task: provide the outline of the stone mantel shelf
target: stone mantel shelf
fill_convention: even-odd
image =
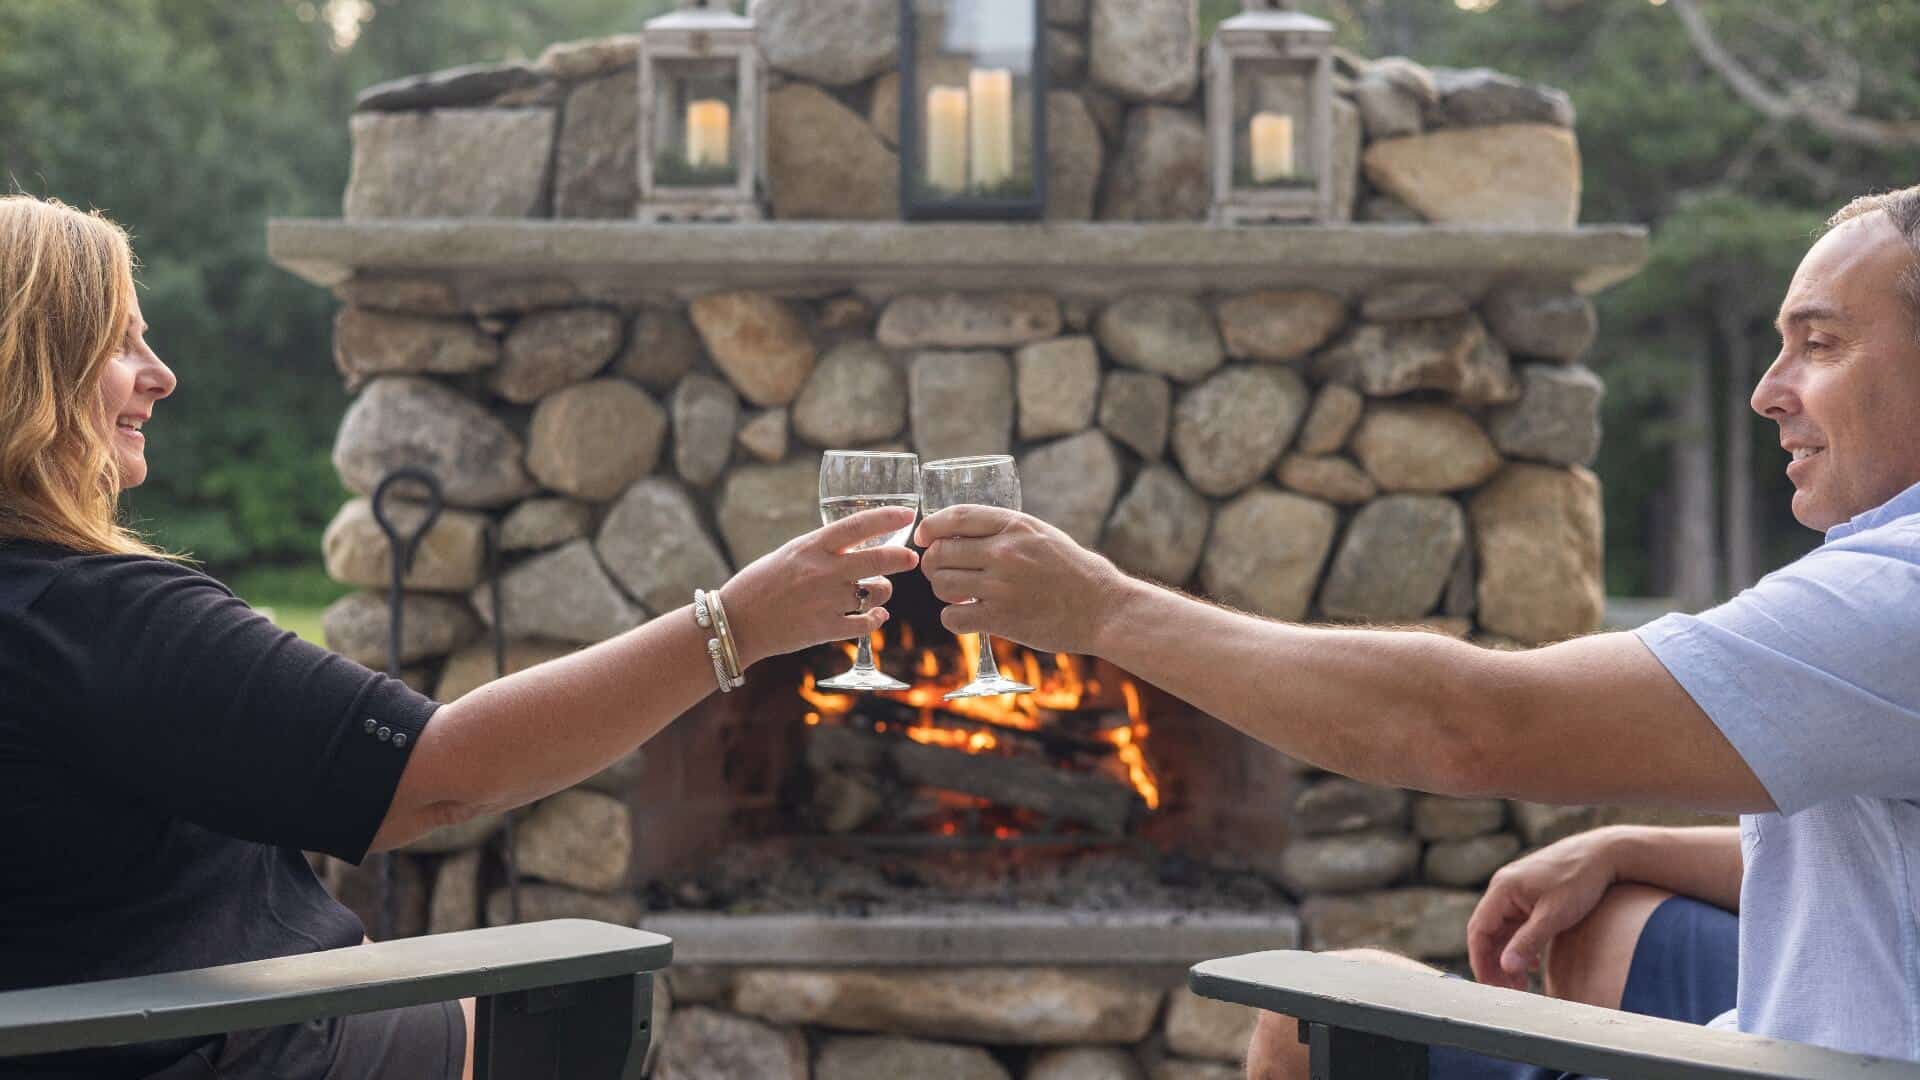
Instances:
[[[773,223],[705,225],[485,219],[395,220],[275,219],[268,224],[268,253],[275,263],[319,285],[334,286],[356,274],[438,274],[475,281],[558,277],[577,281],[588,296],[654,292],[686,296],[718,288],[747,287],[822,293],[856,286],[869,293],[934,288],[1035,288],[1094,297],[1150,287],[1189,292],[1313,286],[1353,294],[1380,283],[1434,276],[1470,294],[1497,280],[1528,278],[1569,283],[1591,293],[1630,277],[1647,259],[1647,232],[1639,226],[1603,225],[1548,230],[1396,225],[1228,228],[1197,224],[1031,224]]]

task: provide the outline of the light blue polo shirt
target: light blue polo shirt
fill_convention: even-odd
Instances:
[[[1823,545],[1724,604],[1697,616],[1672,614],[1641,627],[1636,633],[1727,737],[1770,794],[1779,812],[1741,817],[1743,856],[1737,1010],[1714,1025],[1884,1057],[1920,1059],[1920,723],[1920,484],[1827,532]]]

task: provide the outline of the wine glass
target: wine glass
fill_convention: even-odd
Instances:
[[[921,472],[921,506],[928,514],[950,506],[966,504],[998,507],[1018,511],[1021,507],[1020,486],[1013,458],[1006,454],[947,459],[929,463]],[[990,636],[977,632],[974,636],[978,652],[975,676],[966,686],[945,695],[946,701],[969,697],[1031,692],[1033,687],[1005,677],[1000,672],[992,652]]]
[[[821,517],[826,525],[866,510],[884,507],[918,508],[919,498],[917,483],[918,457],[911,453],[828,450],[822,459],[819,481]],[[869,634],[859,637],[854,664],[849,671],[816,684],[822,689],[867,691],[907,689],[909,685],[882,673],[874,663]],[[903,546],[914,524],[911,520],[897,530],[857,544],[856,550],[884,546]],[[864,587],[858,593],[858,609],[864,613],[868,604]]]

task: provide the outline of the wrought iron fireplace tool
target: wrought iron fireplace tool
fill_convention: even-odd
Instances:
[[[388,597],[387,674],[397,679],[402,678],[402,649],[404,618],[404,579],[411,570],[420,543],[435,524],[444,507],[443,487],[431,471],[419,466],[400,466],[388,472],[378,483],[371,498],[372,514],[389,543],[391,568]],[[485,565],[491,589],[494,678],[502,677],[506,670],[505,624],[499,573],[499,548],[494,524],[490,522],[485,532]],[[388,512],[388,497],[399,484],[414,484],[425,491],[420,519],[413,529],[403,533]],[[381,940],[391,939],[394,925],[392,853],[381,853],[379,876],[379,932]],[[518,923],[521,910],[519,879],[515,854],[513,816],[510,811],[503,820],[505,853],[511,920]]]

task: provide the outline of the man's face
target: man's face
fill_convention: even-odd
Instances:
[[[1914,261],[1914,253],[1883,210],[1847,221],[1821,238],[1802,259],[1779,313],[1782,349],[1753,392],[1751,406],[1779,426],[1781,446],[1793,455],[1786,472],[1796,489],[1792,504],[1795,518],[1810,529],[1825,530],[1884,502],[1920,480],[1920,346],[1913,315],[1896,289],[1896,278]]]

